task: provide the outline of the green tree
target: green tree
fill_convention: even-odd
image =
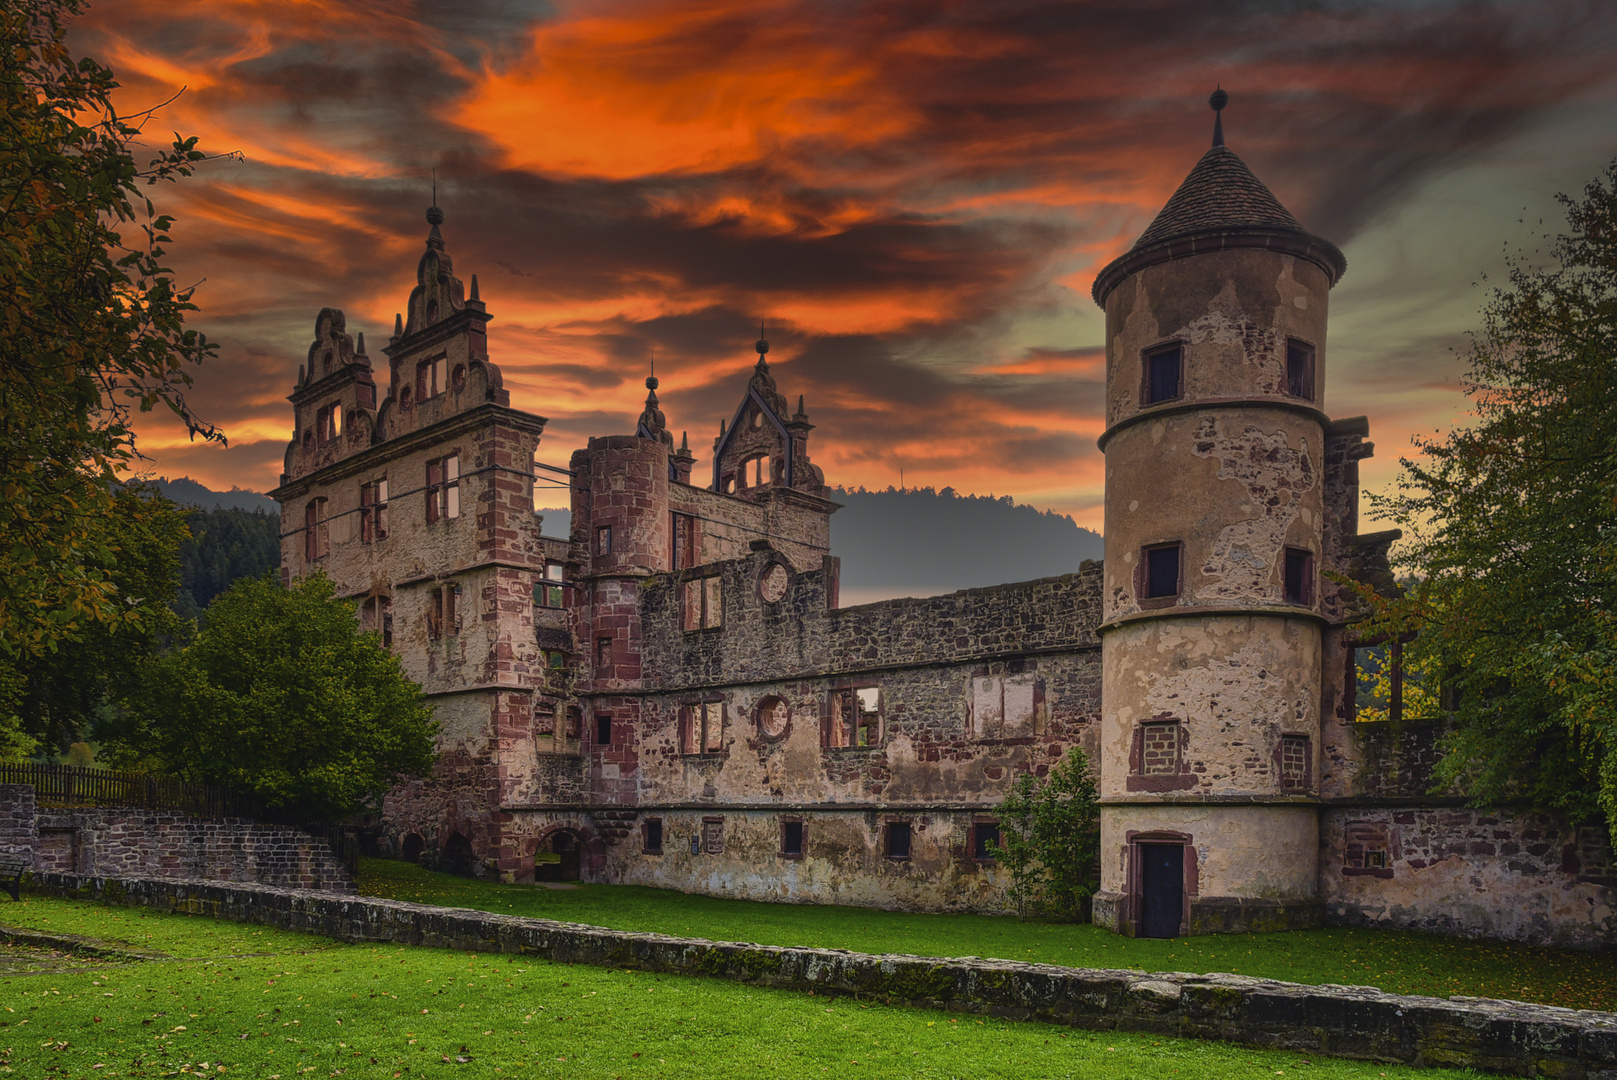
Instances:
[[[1022,914],[1035,913],[1062,919],[1081,918],[1098,885],[1098,793],[1088,757],[1076,746],[1040,780],[1027,771],[1018,776],[999,809],[1001,834],[998,857],[1011,876],[1010,894]]]
[[[1466,386],[1474,419],[1442,437],[1420,440],[1394,492],[1374,500],[1381,513],[1403,524],[1408,541],[1399,558],[1418,580],[1403,599],[1379,599],[1375,624],[1389,632],[1419,631],[1405,649],[1406,664],[1428,687],[1442,685],[1453,724],[1439,772],[1442,781],[1482,803],[1523,802],[1581,820],[1603,811],[1617,841],[1617,166],[1616,160],[1575,200],[1564,196],[1570,229],[1554,241],[1549,267],[1511,266],[1508,286],[1494,290],[1468,350]]]
[[[185,513],[150,488],[132,484],[114,492],[111,516],[103,523],[105,546],[85,553],[86,558],[106,560],[94,569],[105,574],[119,598],[138,618],[93,622],[56,643],[55,649],[22,659],[17,668],[24,682],[16,704],[26,735],[54,754],[85,738],[95,721],[105,715],[113,699],[129,690],[142,660],[189,636],[192,628],[172,607],[179,587],[179,552],[189,537]]]
[[[177,287],[163,258],[171,224],[140,191],[143,185],[186,176],[203,156],[192,139],[179,140],[141,165],[135,160],[140,118],[121,117],[111,104],[116,82],[108,69],[89,59],[74,59],[65,46],[67,23],[81,8],[80,0],[0,0],[0,309],[0,537],[0,735],[17,729],[15,702],[27,682],[18,667],[99,624],[138,623],[151,609],[122,598],[112,573],[124,535],[116,516],[117,480],[134,455],[131,413],[165,406],[205,439],[219,436],[185,404],[191,366],[212,355],[213,347],[182,322],[193,306],[190,291]]]
[[[377,633],[360,631],[352,604],[335,600],[333,583],[318,574],[283,590],[270,577],[242,580],[212,602],[206,625],[188,645],[145,662],[126,715],[108,724],[102,736],[114,759],[199,781],[219,783],[255,793],[270,809],[289,816],[327,819],[368,808],[403,776],[427,776],[434,761],[437,726],[421,689],[403,674],[397,657],[382,647]]]
[[[280,516],[259,510],[218,507],[206,510],[195,508],[186,512],[192,539],[180,548],[181,611],[193,614],[206,608],[214,598],[242,578],[262,576],[280,565]]]

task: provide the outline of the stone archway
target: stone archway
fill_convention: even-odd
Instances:
[[[424,838],[418,833],[412,832],[405,836],[402,840],[400,848],[400,853],[403,860],[408,862],[419,863],[426,846]]]
[[[521,845],[523,868],[518,871],[520,880],[523,871],[535,875],[527,880],[598,881],[605,868],[605,844],[600,836],[587,822],[574,820],[547,822],[538,833]],[[556,870],[540,870],[546,866],[557,866]],[[553,854],[556,858],[543,858]],[[557,849],[558,839],[562,850]]]

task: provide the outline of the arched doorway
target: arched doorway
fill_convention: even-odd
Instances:
[[[477,863],[476,856],[468,839],[458,831],[451,835],[445,844],[440,855],[439,869],[444,872],[464,876],[473,876]]]
[[[556,830],[540,841],[535,856],[535,882],[567,882],[581,880],[581,863],[584,846],[583,836],[571,829],[564,828]]]
[[[421,855],[425,848],[424,838],[419,833],[411,833],[404,838],[401,844],[400,855],[406,861],[419,864]]]

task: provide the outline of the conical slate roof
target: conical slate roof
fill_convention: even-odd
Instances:
[[[1259,229],[1305,233],[1302,226],[1233,151],[1222,145],[1215,145],[1206,152],[1135,244],[1134,250],[1177,237],[1212,231]]]

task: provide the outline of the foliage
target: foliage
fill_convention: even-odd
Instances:
[[[1083,1076],[1088,1080],[1128,1080],[1144,1076],[1202,1080],[1294,1074],[1305,1058],[1294,1053],[1128,1032],[1069,1031],[1050,1025],[764,988],[738,982],[551,961],[547,959],[378,943],[353,944],[229,921],[35,898],[5,909],[11,923],[133,943],[177,957],[167,962],[110,965],[0,982],[0,1005],[20,1020],[6,1057],[17,1076],[275,1078],[345,1075],[351,1079],[541,1076],[678,1080],[718,1077],[973,1077]],[[1460,1072],[1307,1056],[1309,1080],[1444,1080]]]
[[[163,405],[205,439],[219,436],[185,405],[191,366],[212,355],[213,346],[182,325],[192,294],[175,284],[163,260],[172,220],[158,214],[140,186],[189,175],[202,156],[192,139],[179,139],[141,167],[133,157],[141,129],[112,107],[113,73],[92,60],[72,58],[65,45],[67,23],[81,8],[80,0],[0,0],[0,315],[0,537],[0,720],[14,717],[11,705],[27,683],[17,666],[82,636],[90,625],[138,624],[155,609],[123,598],[112,571],[132,523],[118,517],[116,478],[134,456],[130,414]]]
[[[1512,265],[1508,287],[1495,290],[1469,348],[1466,383],[1475,419],[1445,436],[1417,441],[1420,458],[1405,461],[1397,492],[1374,500],[1380,512],[1397,520],[1411,538],[1400,559],[1420,580],[1403,599],[1381,600],[1372,630],[1420,633],[1405,649],[1406,662],[1429,686],[1444,685],[1454,724],[1439,776],[1481,803],[1522,802],[1582,819],[1603,810],[1617,840],[1617,165],[1616,161],[1575,200],[1564,197],[1570,229],[1554,241],[1551,268]]]
[[[190,509],[185,516],[193,538],[181,547],[179,567],[180,583],[179,611],[192,617],[207,607],[215,597],[243,578],[257,578],[280,566],[280,515],[230,508]]]
[[[1098,792],[1088,758],[1082,750],[1073,746],[1041,782],[1028,772],[1020,774],[1000,806],[1001,842],[997,857],[1011,876],[1010,895],[1023,913],[1036,912],[1053,918],[1080,918],[1098,885]]]
[[[26,734],[51,753],[61,752],[85,736],[108,709],[109,701],[130,688],[140,661],[188,635],[191,627],[170,608],[176,594],[179,551],[189,535],[184,514],[166,499],[139,485],[122,487],[114,493],[110,515],[103,524],[107,546],[86,556],[106,560],[98,569],[115,588],[117,597],[139,618],[90,623],[73,636],[58,642],[52,651],[23,659],[17,667],[25,681],[16,703]]]
[[[124,763],[143,763],[169,774],[253,792],[271,808],[296,817],[329,818],[369,807],[402,777],[428,775],[435,757],[436,722],[420,688],[403,675],[398,658],[381,646],[378,635],[360,630],[351,604],[334,600],[332,582],[317,574],[283,590],[269,577],[240,581],[210,605],[208,623],[187,646],[143,663],[128,715],[109,723],[102,732],[110,756]]]

